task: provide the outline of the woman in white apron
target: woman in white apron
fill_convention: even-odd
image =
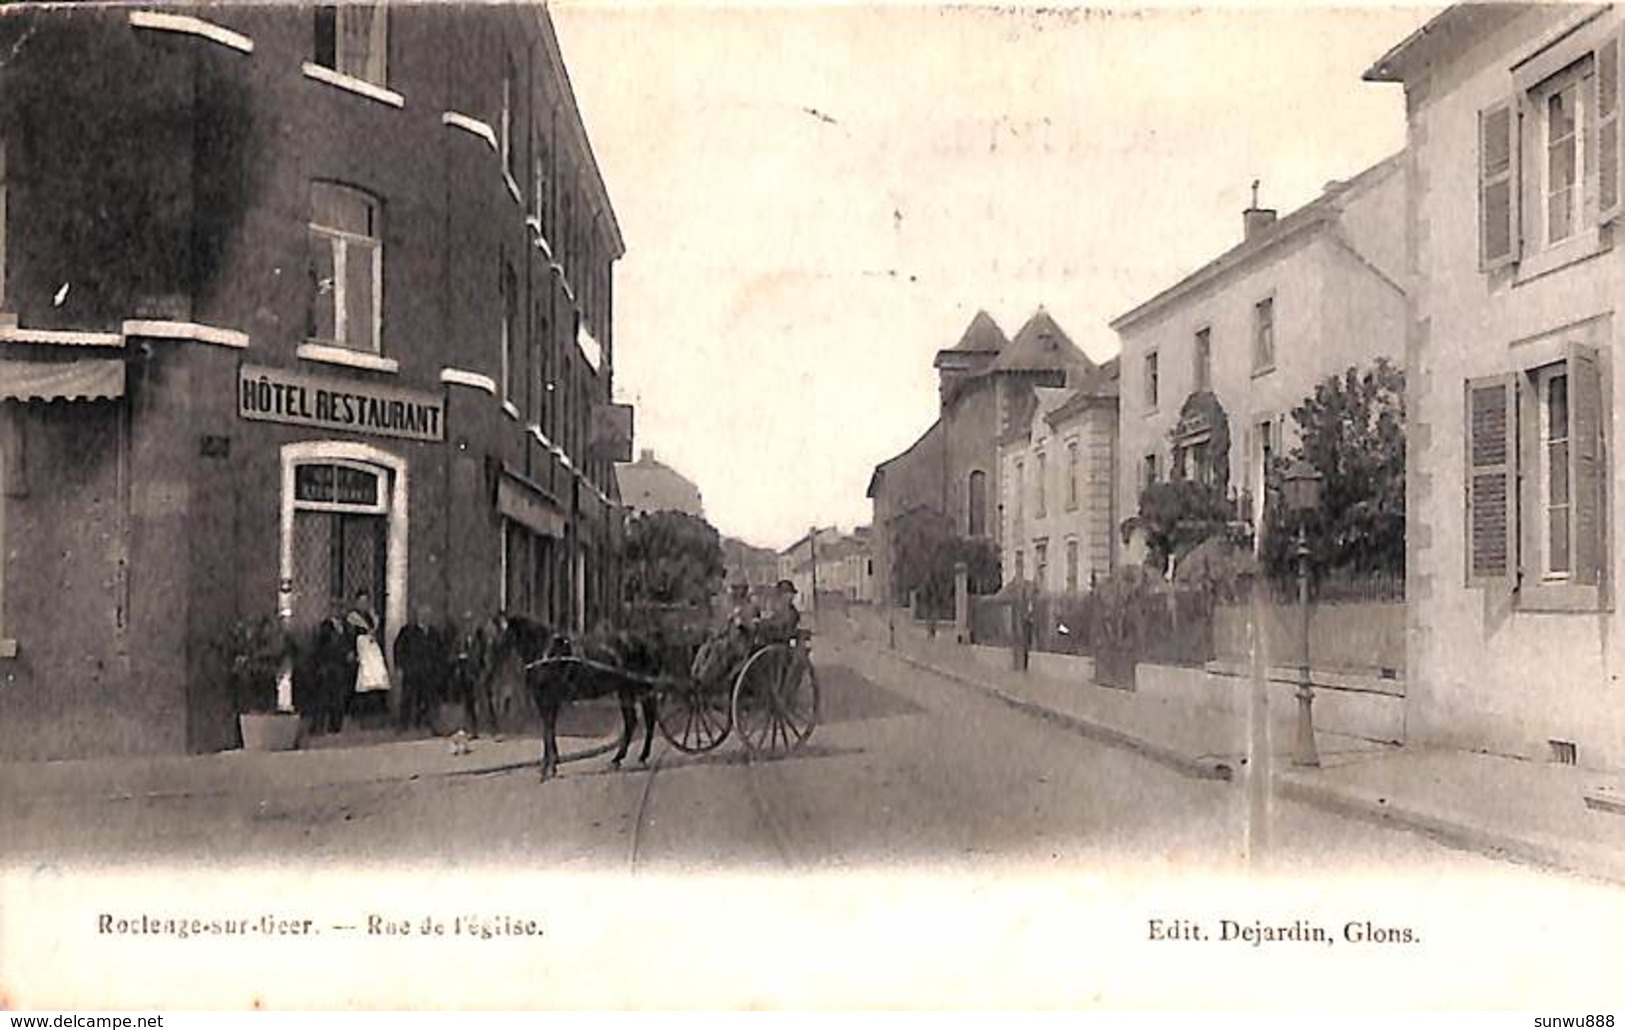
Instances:
[[[363,589],[356,592],[354,603],[345,618],[346,629],[353,636],[356,661],[356,673],[353,696],[355,713],[362,715],[370,715],[387,710],[387,695],[391,682],[383,651],[377,639],[378,629],[378,618],[372,607],[369,593]]]

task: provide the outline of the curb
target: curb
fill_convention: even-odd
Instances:
[[[1473,824],[1459,818],[1372,798],[1351,790],[1335,788],[1289,776],[1276,779],[1276,795],[1341,815],[1412,830],[1453,848],[1477,852],[1522,864],[1553,869],[1617,885],[1625,885],[1625,865],[1585,855],[1555,839],[1513,835]]]
[[[1017,710],[1106,744],[1136,753],[1189,778],[1205,780],[1232,781],[1236,774],[1228,762],[1204,756],[1193,756],[1164,745],[1134,735],[1107,724],[1056,711],[1034,702],[1011,695],[986,682],[899,652],[876,649],[877,653],[980,691]]]
[[[1521,864],[1555,870],[1615,885],[1625,885],[1625,865],[1615,853],[1599,849],[1595,856],[1555,838],[1543,838],[1534,835],[1518,836],[1477,825],[1460,818],[1361,794],[1355,790],[1316,783],[1294,774],[1274,778],[1273,789],[1275,796],[1348,817],[1415,832],[1447,846]],[[1110,726],[1055,711],[1015,696],[967,675],[903,653],[870,644],[871,651],[988,694],[1011,707],[1108,744],[1130,750],[1192,778],[1233,781],[1235,772],[1228,763],[1210,758],[1188,755]],[[1603,808],[1586,797],[1588,807]]]

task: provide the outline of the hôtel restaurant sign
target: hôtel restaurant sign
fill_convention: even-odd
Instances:
[[[238,413],[240,418],[435,442],[444,441],[445,402],[442,395],[373,383],[316,376],[275,368],[245,364],[240,367],[238,390]]]

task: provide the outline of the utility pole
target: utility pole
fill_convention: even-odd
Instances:
[[[817,565],[816,542],[817,527],[815,525],[810,528],[808,539],[809,543],[811,596],[809,600],[809,611],[815,619],[817,611]]]

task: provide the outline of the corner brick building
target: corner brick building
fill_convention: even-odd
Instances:
[[[406,620],[482,619],[502,609],[578,627],[613,611],[620,512],[612,463],[630,458],[631,410],[613,401],[613,264],[625,250],[545,8],[537,6],[340,5],[0,10],[0,223],[0,758],[215,749],[235,743],[234,715],[211,644],[234,619],[272,613],[306,626],[368,588],[387,642]]]

